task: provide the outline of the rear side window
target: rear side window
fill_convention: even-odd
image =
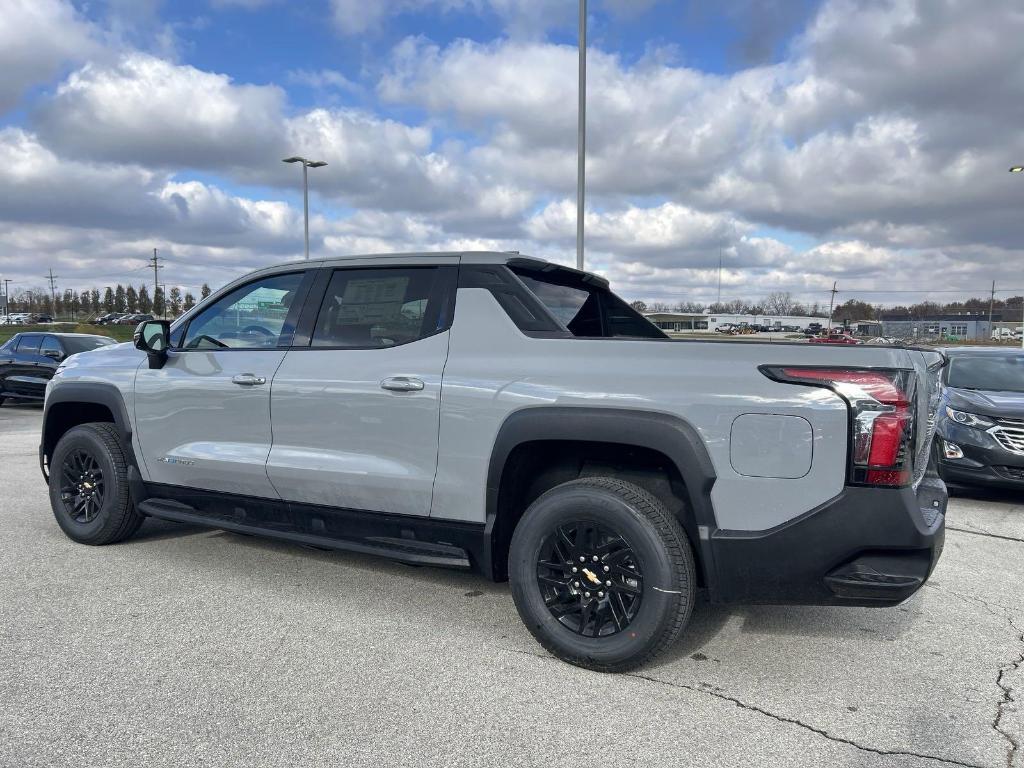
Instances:
[[[372,349],[396,346],[427,337],[446,329],[450,321],[447,309],[449,292],[444,272],[439,267],[413,267],[409,268],[366,268],[338,269],[333,273],[320,307],[311,340],[311,347]]]
[[[575,337],[600,338],[624,337],[641,338],[667,338],[664,333],[620,298],[604,287],[593,285],[573,271],[556,269],[540,272],[513,267],[512,270],[557,320],[562,323]]]
[[[20,337],[17,349],[17,354],[38,354],[40,349],[40,345],[42,337],[37,334],[25,334]]]
[[[57,338],[53,336],[45,336],[41,345],[40,354],[48,356],[58,356],[64,353],[61,345]]]
[[[598,293],[587,288],[549,282],[534,277],[522,272],[519,276],[524,283],[541,301],[556,318],[575,336],[586,337],[598,337],[604,335],[602,331],[600,301]]]

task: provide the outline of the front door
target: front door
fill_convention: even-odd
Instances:
[[[260,277],[231,291],[190,320],[177,347],[169,351],[167,362],[162,369],[149,369],[145,364],[138,370],[135,389],[136,429],[151,482],[268,498],[278,498],[265,472],[271,444],[270,407],[270,382],[286,354],[301,301],[304,271]]]
[[[309,315],[302,322],[311,332],[303,347],[298,338],[274,377],[271,399],[274,439],[266,471],[278,492],[287,500],[334,507],[423,516],[429,515],[437,458],[441,380],[448,349],[448,331],[457,276],[454,257],[447,257],[453,265],[372,268],[350,267],[334,270],[321,300],[312,294]]]
[[[45,393],[45,387],[48,379],[42,367],[49,359],[42,356],[41,352],[42,334],[25,333],[21,334],[14,355],[5,373],[5,390],[21,396],[42,398]]]

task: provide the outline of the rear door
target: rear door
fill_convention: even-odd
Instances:
[[[266,472],[283,499],[333,507],[425,516],[430,512],[433,481],[436,472],[442,371],[445,365],[457,277],[457,257],[437,257],[447,263],[420,266],[358,267],[324,270],[321,289],[314,291],[302,323],[310,338],[296,339],[274,378],[271,399],[274,439]]]
[[[151,371],[144,363],[137,372],[135,392],[136,429],[151,482],[268,498],[278,497],[266,475],[266,463],[271,443],[270,408],[270,383],[291,342],[295,323],[308,283],[306,270],[261,276],[230,291],[190,320],[163,368]]]

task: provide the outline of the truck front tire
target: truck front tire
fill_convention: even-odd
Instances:
[[[527,509],[513,534],[509,558],[509,573],[515,605],[526,626],[544,648],[566,662],[597,671],[622,672],[641,666],[669,647],[677,639],[692,614],[696,590],[695,566],[691,547],[679,523],[660,500],[635,484],[607,477],[591,477],[564,483],[544,493]]]
[[[127,463],[121,441],[113,425],[106,423],[91,423],[74,427],[60,438],[49,462],[49,492],[52,510],[59,525],[68,537],[79,543],[101,545],[118,542],[128,538],[138,530],[144,518],[135,509],[130,497],[127,474]]]

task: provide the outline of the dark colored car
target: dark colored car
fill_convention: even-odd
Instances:
[[[153,315],[149,314],[130,314],[119,317],[113,324],[124,325],[130,325],[135,326],[142,322],[150,321],[155,319]]]
[[[118,318],[124,316],[119,313],[110,313],[97,317],[90,322],[95,325],[103,325],[110,324],[117,320]]]
[[[949,483],[1024,488],[1024,351],[993,347],[963,347],[943,350],[951,360],[943,375],[942,400],[938,408],[936,449],[940,476]]]
[[[116,343],[114,339],[104,336],[81,334],[35,333],[19,333],[0,346],[0,406],[7,399],[40,401],[44,398],[46,385],[61,362],[71,355]]]

